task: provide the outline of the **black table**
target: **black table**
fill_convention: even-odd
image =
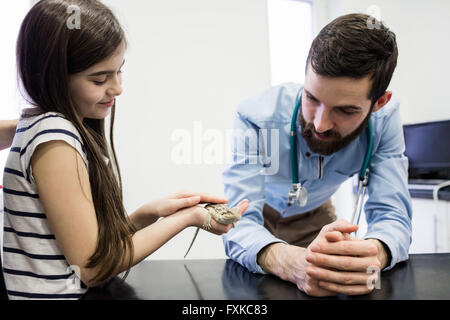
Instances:
[[[420,185],[416,185],[413,189],[411,185],[409,185],[409,192],[412,198],[429,199],[433,199],[433,190],[429,188],[425,188],[425,187],[429,187],[431,185],[424,185],[424,188],[420,188]],[[450,201],[450,186],[445,187],[439,190],[437,195],[439,200],[444,201]]]
[[[299,300],[322,299],[310,297],[298,290],[294,284],[282,280],[272,275],[259,275],[251,273],[237,263],[229,259],[219,259],[215,260],[146,260],[132,268],[124,283],[119,278],[115,278],[102,288],[92,288],[85,294],[84,299],[134,299],[157,300],[262,300],[266,299],[283,300]],[[397,264],[393,269],[381,273],[380,289],[376,289],[370,294],[352,297],[343,295],[339,295],[331,299],[391,300],[396,299],[450,300],[450,253],[443,254],[417,254],[411,255],[408,261]]]

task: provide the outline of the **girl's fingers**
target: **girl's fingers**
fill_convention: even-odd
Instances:
[[[194,196],[192,197],[179,199],[173,200],[173,204],[174,203],[176,207],[176,211],[182,208],[189,207],[199,204],[201,200],[201,197],[199,196]]]
[[[194,196],[190,197],[178,199],[164,198],[156,201],[156,212],[161,216],[165,216],[170,215],[184,208],[188,208],[199,204],[200,200],[200,196]]]
[[[209,194],[198,194],[201,196],[201,200],[200,203],[211,203],[224,204],[228,203],[228,199],[221,197]]]
[[[218,222],[213,219],[211,219],[211,228],[210,232],[215,233],[213,234],[221,235],[231,230],[234,226],[233,224],[222,224]],[[244,198],[236,207],[240,212],[241,214],[248,208],[249,204],[248,200]]]
[[[200,198],[199,196],[196,196],[187,198],[179,199],[167,199],[163,201],[158,210],[161,214],[165,215],[169,215],[174,213],[181,209],[191,207],[198,204],[200,202]]]
[[[228,199],[218,196],[203,192],[197,192],[183,191],[175,194],[169,197],[169,198],[176,199],[188,198],[196,196],[200,196],[200,203],[209,203],[207,202],[214,203],[218,203],[223,204],[228,203]]]
[[[226,224],[221,224],[217,222],[213,219],[211,219],[211,229],[209,230],[208,231],[217,235],[221,235],[228,232],[232,228],[232,224],[224,225]]]

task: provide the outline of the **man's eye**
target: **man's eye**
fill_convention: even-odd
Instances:
[[[340,112],[346,115],[352,115],[356,113],[357,112],[352,111],[348,111],[344,109],[339,109]]]
[[[308,94],[306,94],[307,99],[308,99],[314,102],[318,102],[317,101],[315,98]]]

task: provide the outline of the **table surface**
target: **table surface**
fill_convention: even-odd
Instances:
[[[157,300],[263,300],[267,299],[282,300],[295,300],[324,299],[310,297],[299,290],[294,284],[282,280],[272,275],[261,275],[251,273],[237,263],[229,259],[217,259],[213,260],[145,260],[133,267],[125,281],[115,278],[102,288],[90,288],[83,298],[88,299],[134,299]],[[331,299],[366,299],[370,300],[391,299],[419,299],[423,300],[450,299],[450,252],[441,254],[411,254],[408,261],[397,264],[393,269],[381,273],[380,288],[366,295],[352,296],[339,295]]]

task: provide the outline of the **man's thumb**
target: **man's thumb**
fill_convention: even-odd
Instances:
[[[353,224],[352,224],[346,220],[342,219],[340,219],[335,222],[336,223],[331,224],[329,230],[327,231],[338,231],[344,233],[350,233],[354,232],[358,230],[358,226]]]

